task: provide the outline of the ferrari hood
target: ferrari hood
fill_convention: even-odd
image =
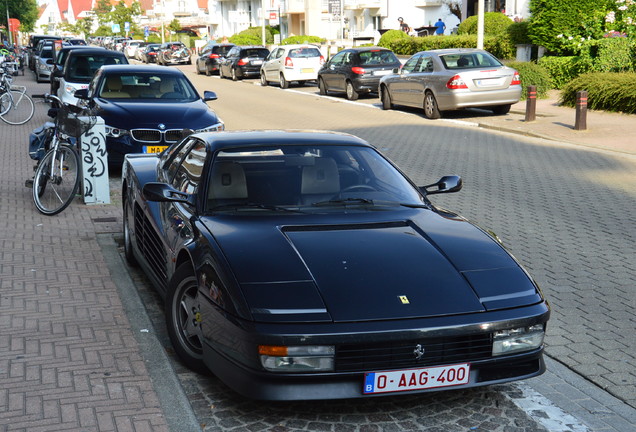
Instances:
[[[484,312],[488,310],[536,303],[541,299],[532,281],[503,248],[488,235],[464,220],[436,216],[419,219],[368,223],[323,225],[284,225],[267,229],[249,224],[214,231],[227,258],[238,280],[252,313],[257,320],[318,321],[356,321],[424,317]]]

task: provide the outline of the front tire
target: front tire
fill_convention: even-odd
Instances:
[[[60,145],[57,151],[49,150],[38,165],[35,173],[33,187],[33,198],[36,208],[43,214],[51,216],[59,213],[65,209],[71,203],[78,191],[80,181],[79,160],[77,153],[70,147],[66,145]]]
[[[133,267],[137,267],[138,265],[137,259],[135,257],[133,251],[133,247],[130,232],[129,215],[128,200],[124,198],[123,205],[123,224],[124,246],[124,253],[127,263]]]
[[[323,79],[319,77],[318,82],[319,94],[322,95],[327,95],[327,89]]]
[[[351,101],[354,101],[358,99],[359,95],[359,94],[355,89],[351,81],[347,81],[346,84],[346,98]]]
[[[268,82],[267,80],[264,72],[261,72],[260,76],[260,80],[261,86],[268,86]]]
[[[424,98],[424,114],[426,118],[431,119],[439,119],[441,116],[435,97],[430,91],[427,91]]]
[[[381,95],[382,109],[385,110],[390,110],[393,108],[393,104],[391,102],[391,98],[387,87],[383,86],[381,91]]]
[[[197,279],[190,263],[184,263],[178,267],[170,281],[165,303],[165,312],[168,332],[173,348],[183,363],[192,370],[202,373],[208,372],[203,361],[203,340],[202,336],[198,286]]]

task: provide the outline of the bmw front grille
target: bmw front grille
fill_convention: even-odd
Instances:
[[[159,130],[157,129],[131,129],[131,134],[134,139],[139,142],[148,143],[161,143],[162,141],[167,143],[171,143],[179,141],[182,137],[182,129]]]

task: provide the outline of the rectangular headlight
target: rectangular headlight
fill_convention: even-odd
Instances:
[[[262,366],[268,371],[281,372],[307,372],[330,371],[334,371],[334,360],[335,346],[269,346],[261,345],[259,348],[259,353]]]
[[[492,352],[493,356],[503,355],[532,350],[536,349],[542,346],[545,334],[543,324],[538,324],[530,327],[520,328],[498,331],[494,333],[493,347]]]
[[[196,130],[196,132],[214,132],[223,131],[224,129],[224,124],[221,120],[219,123],[200,129]]]

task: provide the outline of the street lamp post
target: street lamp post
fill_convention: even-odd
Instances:
[[[13,44],[13,40],[9,18],[8,0],[5,0],[6,9],[7,29],[8,34],[9,38],[9,42],[12,46]]]

